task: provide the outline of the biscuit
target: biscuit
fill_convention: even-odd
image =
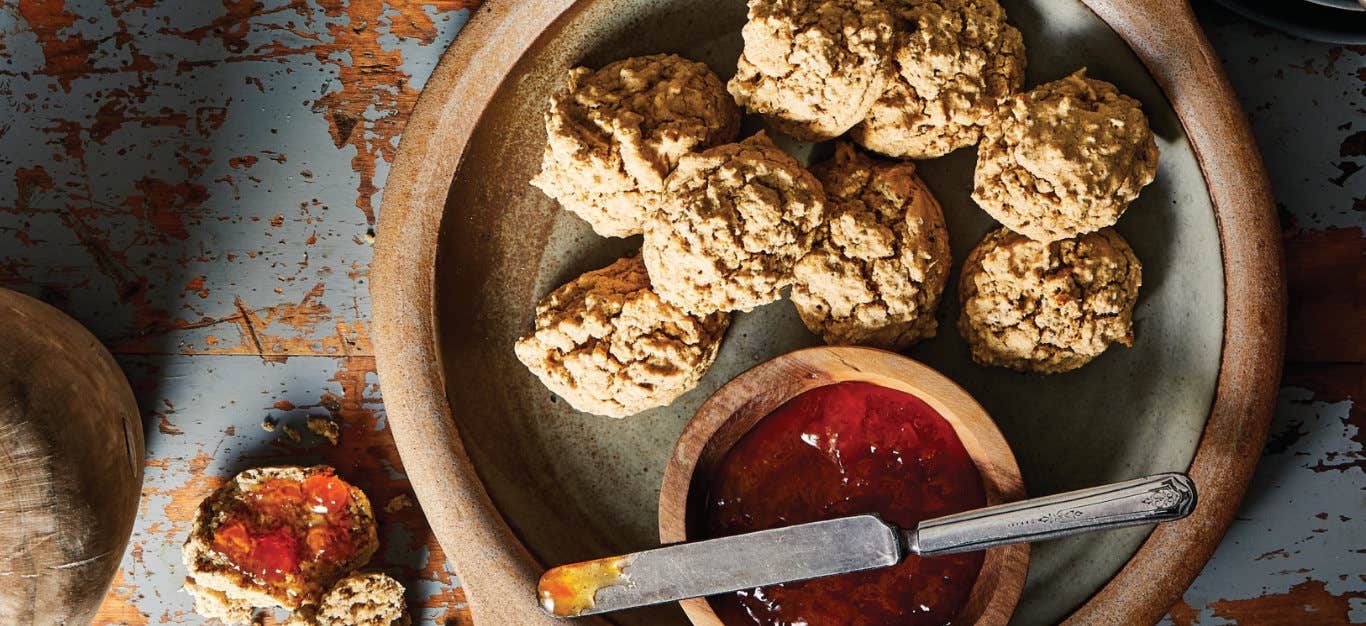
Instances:
[[[1155,178],[1159,150],[1138,101],[1122,94],[1108,82],[1087,78],[1085,70],[1006,99],[985,127],[983,140],[979,148],[972,199],[1006,227],[1033,239],[1046,242],[1068,238],[1114,225],[1133,199]]]
[[[404,587],[394,579],[382,573],[357,573],[338,581],[323,598],[314,617],[314,623],[318,626],[408,626],[412,623],[404,598]]]
[[[697,385],[713,361],[730,319],[729,314],[691,315],[662,300],[653,289],[642,260],[637,256],[618,260],[610,266],[586,273],[549,293],[536,307],[534,331],[516,342],[515,354],[550,390],[569,402],[576,410],[612,417],[625,417],[650,408],[666,405]]]
[[[193,597],[193,608],[196,613],[208,619],[216,619],[226,624],[252,623],[257,607],[252,604],[250,600],[228,596],[224,591],[214,588],[203,587],[195,583],[193,578],[187,578],[183,588]]]
[[[896,57],[899,70],[863,121],[850,132],[851,139],[868,149],[892,157],[921,159],[937,157],[979,142],[984,122],[996,108],[997,100],[1021,89],[1026,64],[1023,40],[1019,31],[1006,23],[1006,14],[996,0],[894,0],[893,9],[902,20],[904,32]]]
[[[877,161],[859,153],[851,144],[839,143],[833,160],[814,166],[812,172],[822,181],[827,197],[827,220],[818,232],[815,248],[795,265],[791,297],[805,325],[830,345],[862,345],[897,351],[936,333],[935,312],[947,280],[951,258],[943,215],[936,200],[916,174],[914,163]]]
[[[882,93],[895,68],[891,56],[895,35],[894,19],[879,0],[749,0],[748,21],[742,30],[744,47],[735,76],[728,82],[728,89],[742,107],[767,119],[774,128],[797,139],[819,142],[842,134],[866,117],[869,108]]]
[[[1043,244],[1003,228],[989,234],[970,254],[963,267],[959,288],[962,309],[958,328],[970,346],[973,358],[978,364],[1000,366],[1026,372],[1055,373],[1077,369],[1105,351],[1112,342],[1133,345],[1132,313],[1141,283],[1141,265],[1126,241],[1111,228],[1069,239]]]
[[[364,493],[333,475],[333,468],[324,466],[308,467],[267,467],[245,470],[208,496],[199,506],[181,554],[188,573],[185,587],[194,597],[196,612],[229,623],[249,621],[255,608],[280,606],[290,610],[318,602],[326,588],[370,559],[378,545],[373,511]]]
[[[670,53],[622,59],[595,71],[581,67],[570,70],[565,88],[552,96],[545,120],[547,139],[541,171],[530,182],[588,222],[600,235],[622,237],[640,233],[643,216],[652,210],[665,179],[684,153],[735,140],[741,114],[722,83],[706,65]]]
[[[663,299],[690,313],[707,314],[719,311],[746,310],[781,298],[781,290],[790,284],[792,265],[810,250],[815,230],[822,220],[825,197],[819,181],[762,133],[740,142],[714,148],[702,153],[685,156],[667,182],[668,198],[647,224],[642,255],[656,291]]]

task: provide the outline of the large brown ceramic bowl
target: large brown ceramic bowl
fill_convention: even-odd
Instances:
[[[663,470],[678,434],[702,401],[725,381],[774,356],[817,344],[786,300],[737,315],[714,366],[696,389],[667,406],[620,421],[578,414],[549,392],[513,358],[513,341],[529,329],[534,303],[555,286],[638,248],[638,240],[601,238],[526,182],[538,169],[545,139],[542,118],[547,99],[573,65],[597,66],[630,55],[673,51],[706,62],[724,79],[735,71],[745,13],[743,0],[485,0],[438,66],[411,117],[385,191],[371,282],[377,360],[390,424],[414,489],[482,624],[549,624],[535,603],[535,581],[545,566],[652,547],[658,541],[656,512]],[[1012,446],[1029,492],[1050,493],[1165,471],[1187,470],[1199,485],[1202,503],[1189,519],[1154,530],[1130,529],[1047,542],[1031,549],[1029,576],[1014,618],[1022,623],[1142,623],[1156,620],[1199,572],[1230,521],[1264,441],[1280,359],[1284,310],[1278,229],[1262,166],[1244,117],[1186,4],[1178,0],[1003,0],[1029,51],[1028,87],[1064,76],[1081,66],[1143,102],[1162,151],[1160,170],[1117,227],[1144,262],[1144,287],[1135,312],[1137,339],[1132,349],[1116,347],[1078,371],[1043,378],[975,366],[953,325],[957,297],[950,288],[939,316],[940,333],[907,353],[959,382],[991,414]],[[917,165],[919,173],[943,206],[956,265],[993,224],[970,200],[974,153],[967,149]],[[610,618],[619,624],[686,625],[676,605]],[[820,158],[829,148],[787,142],[782,145],[803,159]]]

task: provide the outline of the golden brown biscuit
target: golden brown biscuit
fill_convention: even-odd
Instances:
[[[654,208],[655,196],[682,154],[733,140],[738,132],[740,113],[720,80],[704,64],[670,54],[625,58],[595,71],[580,67],[570,71],[566,87],[552,97],[545,119],[547,140],[541,172],[530,182],[587,221],[603,236],[627,236],[640,233],[643,215]]]
[[[181,554],[188,572],[185,588],[195,597],[196,612],[229,623],[249,621],[255,608],[280,606],[291,610],[317,603],[328,587],[369,560],[378,545],[373,511],[363,491],[337,478],[329,466],[293,467],[260,467],[243,471],[206,498],[200,505]]]
[[[914,163],[877,161],[859,153],[851,144],[839,143],[833,160],[814,166],[812,172],[821,180],[827,195],[827,220],[818,233],[815,248],[795,265],[792,298],[804,323],[830,345],[862,345],[901,351],[918,340],[936,334],[935,312],[947,279],[951,260],[943,214],[936,200],[916,174]]]
[[[745,44],[735,77],[728,83],[728,89],[742,107],[767,119],[777,130],[801,140],[820,141],[839,136],[863,119],[895,70],[891,55],[895,35],[893,18],[880,0],[749,0],[749,19],[742,31]]]
[[[608,267],[586,273],[553,291],[536,306],[535,330],[515,343],[517,357],[552,391],[581,411],[620,418],[669,403],[695,386],[713,362],[731,316],[725,312],[704,316],[690,315],[661,299],[653,289],[640,256],[620,259]]]
[[[1026,62],[1023,40],[1018,30],[1006,23],[1006,14],[996,0],[893,0],[894,11],[903,21],[904,34],[896,55],[899,70],[863,121],[851,130],[851,138],[866,148],[892,157],[921,159],[937,157],[978,142],[984,122],[996,108],[997,100],[1022,88]]]
[[[337,582],[323,598],[313,619],[316,626],[409,626],[412,618],[407,611],[404,596],[404,587],[394,579],[382,573],[373,572],[354,574]]]
[[[988,234],[964,262],[959,288],[962,309],[958,328],[971,348],[973,358],[978,364],[1002,366],[1025,372],[1056,373],[1079,368],[1106,350],[1112,342],[1133,345],[1132,314],[1141,282],[1141,265],[1124,239],[1111,228],[1045,245],[1003,228]]]
[[[985,128],[976,167],[973,199],[985,210],[1010,229],[1039,241],[1056,241],[1114,225],[1130,203],[1156,175],[1159,149],[1138,101],[1124,95],[1108,82],[1087,78],[1082,69],[1072,75],[1006,99]]]
[[[647,225],[642,255],[656,291],[665,300],[691,313],[706,314],[718,311],[746,310],[781,298],[781,290],[790,284],[792,265],[810,250],[814,232],[822,219],[825,197],[819,181],[761,133],[736,144],[729,144],[684,157],[667,184],[668,198]]]

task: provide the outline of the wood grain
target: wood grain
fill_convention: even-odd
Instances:
[[[81,325],[52,306],[0,287],[0,443],[0,582],[0,617],[10,624],[47,624],[90,623],[116,574],[136,516],[143,475],[143,434],[139,410],[129,385],[110,353]]]
[[[374,210],[407,115],[437,58],[463,24],[475,0],[280,1],[229,0],[184,4],[116,1],[8,0],[0,3],[0,77],[8,106],[0,124],[0,284],[54,304],[89,328],[128,372],[148,436],[144,484],[132,538],[95,625],[201,624],[184,592],[179,553],[196,502],[222,479],[249,465],[328,462],[367,491],[379,509],[382,548],[370,565],[393,575],[408,588],[411,607],[418,621],[468,622],[463,593],[417,506],[388,431],[374,371],[367,294]],[[339,446],[314,436],[304,427],[309,416],[323,416],[344,428]],[[270,433],[259,426],[266,417],[281,427]],[[283,427],[303,433],[301,442],[289,438]]]
[[[982,407],[963,389],[939,373],[906,357],[875,349],[851,347],[819,347],[792,352],[763,363],[724,384],[698,410],[682,431],[665,470],[659,505],[660,541],[666,543],[690,540],[688,511],[699,511],[701,493],[692,489],[695,475],[710,475],[733,445],[766,416],[797,395],[816,388],[840,382],[855,381],[869,382],[908,393],[925,401],[951,424],[981,474],[988,506],[1024,499],[1025,493],[1017,462],[1004,437]],[[997,626],[1007,624],[1023,589],[1029,558],[1029,545],[1021,544],[989,549],[959,621],[980,626]],[[680,603],[691,621],[698,626],[723,626],[706,599],[691,599]]]

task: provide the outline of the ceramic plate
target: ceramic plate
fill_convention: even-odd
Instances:
[[[628,56],[672,51],[705,62],[725,80],[735,73],[746,6],[737,0],[580,2],[503,59],[512,67],[486,91],[488,99],[481,107],[428,113],[438,127],[442,116],[462,114],[463,151],[453,161],[443,209],[421,208],[407,188],[431,183],[399,179],[387,193],[375,285],[381,376],[400,448],[416,480],[429,466],[420,447],[439,444],[404,430],[406,422],[452,417],[455,428],[442,431],[469,461],[494,510],[537,563],[556,564],[657,546],[656,510],[662,472],[676,438],[695,408],[724,381],[771,357],[817,343],[786,299],[736,316],[715,364],[698,387],[668,407],[617,420],[578,413],[540,384],[513,356],[513,342],[530,328],[534,304],[554,287],[639,248],[639,238],[605,239],[526,182],[539,168],[545,137],[541,119],[547,100],[572,65],[598,66]],[[1028,53],[1027,88],[1064,76],[1081,67],[1141,101],[1161,147],[1160,172],[1117,226],[1144,264],[1142,292],[1135,311],[1136,341],[1132,348],[1115,347],[1078,372],[1044,377],[974,366],[955,326],[957,269],[965,255],[995,223],[970,200],[975,150],[965,149],[920,164],[920,173],[944,207],[956,269],[938,315],[939,335],[905,352],[962,384],[992,414],[1017,454],[1029,493],[1037,495],[1191,467],[1209,419],[1224,362],[1226,264],[1210,188],[1182,122],[1167,97],[1123,39],[1084,4],[1065,0],[1007,0],[1009,19],[1023,32]],[[1018,623],[1057,623],[1087,602],[1133,557],[1150,532],[1139,528],[1036,544],[1025,590],[1015,616]],[[418,493],[446,549],[462,564],[461,553],[478,547],[447,545],[462,528],[444,533],[438,515],[491,514],[481,494],[452,504],[436,491],[467,488],[434,476],[439,485],[419,485]],[[429,366],[439,366],[445,386],[425,391],[446,404],[429,415],[407,404],[408,393],[422,394],[423,383],[391,373],[424,362],[420,355],[385,355],[408,347],[431,340]],[[669,605],[615,617],[622,624],[685,624],[681,610]],[[432,232],[390,234],[389,210],[440,214],[426,218]],[[395,284],[407,263],[431,274],[408,295],[383,280],[391,267]],[[406,340],[396,313],[415,307],[435,325]],[[828,156],[830,147],[779,140],[780,145],[808,163]],[[423,259],[401,246],[435,247],[435,259]],[[413,156],[407,137],[396,174]],[[483,554],[464,562],[496,563],[503,557]],[[763,127],[749,118],[744,135]]]

